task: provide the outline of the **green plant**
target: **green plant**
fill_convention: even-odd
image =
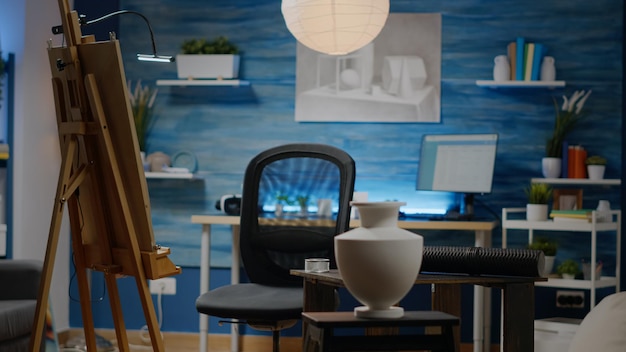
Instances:
[[[586,165],[606,165],[607,161],[606,158],[603,157],[598,155],[594,155],[589,157],[585,160]]]
[[[564,261],[557,267],[557,271],[559,274],[563,274],[578,275],[580,272],[579,266],[578,262],[572,259],[568,259]]]
[[[288,205],[292,205],[293,203],[293,202],[288,195],[282,192],[278,192],[275,198],[276,198],[277,204]]]
[[[555,256],[557,251],[558,245],[555,241],[552,241],[547,238],[540,237],[535,239],[532,243],[528,245],[529,250],[530,249],[543,251],[545,256]]]
[[[154,118],[153,112],[154,104],[158,90],[147,85],[143,86],[140,79],[132,89],[132,84],[129,80],[128,84],[129,98],[134,119],[138,142],[141,151],[146,151],[146,140],[154,123],[153,116]]]
[[[309,197],[307,196],[298,196],[297,195],[296,200],[301,208],[306,208],[308,204],[309,200]]]
[[[211,41],[207,41],[206,39],[192,39],[186,40],[182,43],[181,48],[183,54],[230,54],[234,55],[239,53],[237,46],[230,42],[228,38],[223,36],[220,36]]]
[[[527,194],[529,204],[547,204],[549,200],[552,195],[552,188],[548,184],[540,183],[531,183],[525,190],[526,196]]]
[[[569,99],[565,96],[563,96],[563,103],[560,109],[555,98],[554,101],[555,113],[554,128],[552,134],[547,140],[545,149],[546,157],[551,157],[562,158],[562,146],[566,136],[570,133],[578,122],[585,118],[587,114],[582,111],[583,107],[591,92],[591,90],[585,92],[584,90],[575,91]]]

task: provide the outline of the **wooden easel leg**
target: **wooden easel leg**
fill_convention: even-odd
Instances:
[[[111,273],[105,273],[105,277],[107,288],[109,292],[109,298],[113,320],[115,323],[116,338],[118,343],[118,348],[120,352],[124,352],[129,351],[129,345],[122,313],[122,310],[117,283],[116,275]]]
[[[147,281],[143,278],[136,276],[135,278],[137,285],[138,291],[143,308],[144,314],[148,328],[154,352],[155,351],[165,351],[158,323]]]
[[[66,192],[69,186],[68,182],[71,178],[72,163],[77,147],[77,141],[73,138],[67,138],[62,146],[62,156],[63,156],[52,215],[48,239],[41,278],[40,282],[36,309],[29,347],[29,351],[37,351],[42,343],[45,320],[51,282],[62,220],[63,210],[66,200]]]
[[[89,283],[87,276],[87,270],[85,258],[82,245],[81,233],[80,214],[80,210],[77,198],[73,197],[68,201],[68,208],[71,225],[71,232],[73,252],[80,302],[86,346],[88,351],[97,350],[95,331],[93,320],[93,313],[91,307],[91,297]]]

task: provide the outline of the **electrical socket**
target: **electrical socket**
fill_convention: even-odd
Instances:
[[[151,280],[149,284],[151,294],[173,295],[177,294],[176,293],[176,278],[163,278],[155,280]]]
[[[560,290],[556,292],[556,306],[562,308],[584,308],[585,304],[585,291],[580,291]]]

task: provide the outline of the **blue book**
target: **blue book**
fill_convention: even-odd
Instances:
[[[544,45],[540,43],[535,43],[535,47],[534,49],[532,66],[531,79],[532,80],[534,81],[539,80],[540,72],[540,68],[542,59],[545,53],[546,49]]]
[[[567,141],[564,141],[562,147],[562,161],[561,174],[561,178],[568,178],[568,150],[569,146]]]
[[[525,63],[524,65],[525,52],[524,48],[525,48],[525,37],[517,37],[516,42],[516,71],[515,80],[524,80],[524,71]]]

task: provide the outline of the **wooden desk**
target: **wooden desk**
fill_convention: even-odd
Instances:
[[[432,303],[432,309],[448,313],[460,317],[461,313],[461,284],[498,288],[502,290],[502,313],[501,350],[509,352],[532,352],[534,348],[534,282],[548,280],[544,278],[479,276],[435,275],[426,275],[420,274],[414,284],[429,284],[433,286]],[[304,278],[304,311],[334,311],[334,289],[345,285],[337,269],[326,273],[314,273],[301,270],[291,270],[291,274]],[[460,331],[455,327],[455,336],[456,350],[460,351]]]
[[[200,277],[200,294],[208,291],[209,287],[210,259],[210,238],[212,225],[232,225],[232,268],[238,268],[240,264],[239,247],[239,226],[240,220],[239,216],[217,215],[194,215],[190,218],[192,223],[202,225]],[[491,247],[492,235],[492,230],[498,225],[498,221],[422,221],[400,220],[397,225],[402,228],[412,230],[439,230],[474,231],[474,246],[479,247]],[[491,311],[490,306],[491,298],[490,291],[480,286],[476,286],[474,290],[474,352],[488,352],[489,343],[483,343],[490,340],[491,318]],[[201,314],[199,318],[200,346],[200,352],[207,352],[208,316]],[[231,324],[231,352],[238,352],[238,330],[236,324]],[[231,283],[239,283],[239,270],[231,270]],[[352,229],[360,226],[360,220],[352,219],[349,224]]]

